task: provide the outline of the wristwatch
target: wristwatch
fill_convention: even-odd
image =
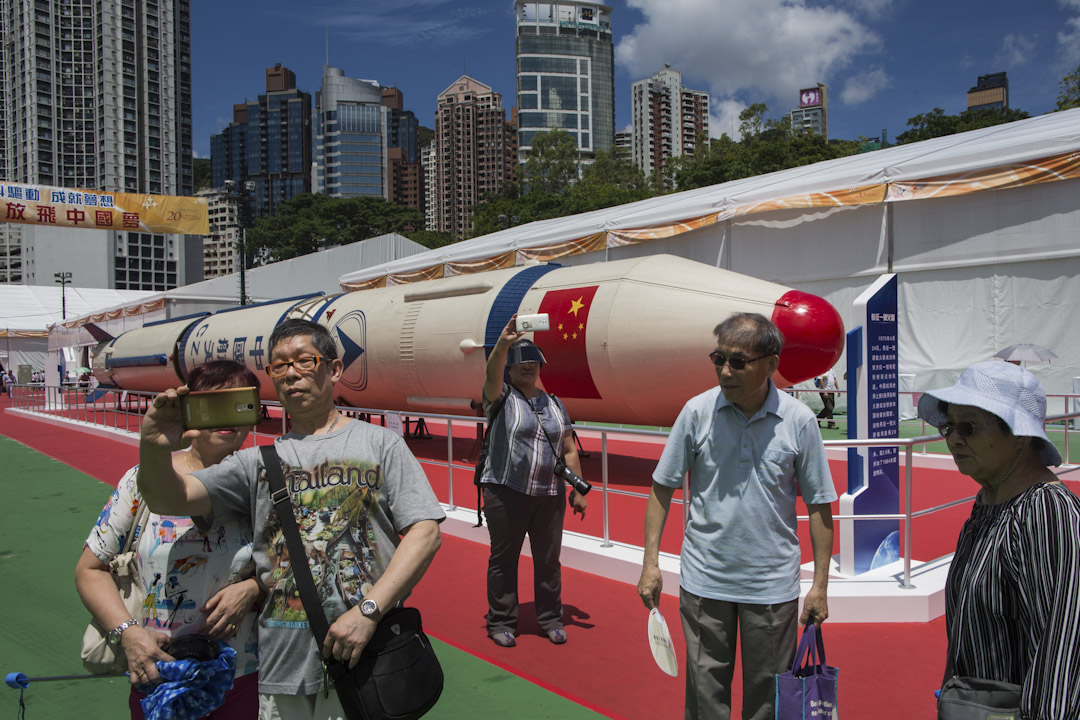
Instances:
[[[364,599],[360,605],[361,614],[365,617],[371,618],[374,622],[378,623],[382,616],[382,614],[376,602],[371,599]]]
[[[138,623],[135,619],[131,618],[124,622],[108,633],[107,640],[108,644],[114,647],[120,646],[121,641],[121,635],[129,628],[137,625]]]

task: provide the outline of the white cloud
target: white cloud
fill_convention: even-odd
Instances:
[[[646,19],[621,40],[615,50],[616,61],[635,77],[648,77],[666,63],[684,72],[690,87],[706,81],[716,103],[737,96],[751,102],[767,101],[771,108],[770,115],[785,111],[797,101],[797,90],[834,79],[860,54],[879,49],[881,38],[846,10],[811,6],[803,0],[627,0],[630,5],[640,10]]]
[[[840,4],[848,7],[858,14],[864,15],[870,18],[878,18],[886,16],[892,12],[893,0],[840,0]]]
[[[1004,38],[1000,49],[995,57],[995,62],[999,65],[1009,68],[1017,66],[1026,62],[1038,46],[1037,36],[1028,36],[1010,33]]]
[[[740,101],[729,99],[710,99],[710,137],[718,138],[725,134],[734,140],[740,140],[739,126],[740,124],[739,115],[748,106]]]
[[[891,85],[891,79],[883,68],[874,68],[847,79],[840,94],[841,99],[844,104],[850,106],[859,104],[872,98],[880,91]]]
[[[1080,17],[1075,17],[1068,20],[1057,36],[1062,59],[1065,67],[1070,72],[1080,65]],[[1080,5],[1080,0],[1076,1]]]
[[[352,41],[374,42],[382,45],[430,47],[477,39],[490,32],[490,24],[477,21],[491,15],[491,8],[467,7],[450,4],[448,0],[396,0],[392,2],[379,1],[360,4],[363,10],[357,10],[354,4],[341,5],[320,15],[304,17],[306,22],[320,26],[328,25],[331,32],[331,50],[333,53],[335,37]],[[512,7],[506,14],[512,18]]]

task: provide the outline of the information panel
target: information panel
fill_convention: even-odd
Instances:
[[[895,273],[881,277],[855,301],[854,308],[863,325],[848,334],[848,376],[849,438],[897,438],[899,431],[897,312],[897,282]],[[848,490],[840,499],[840,512],[844,515],[877,514],[895,514],[899,512],[899,453],[896,447],[851,448],[848,465]],[[841,573],[848,575],[861,574],[899,559],[899,520],[841,520]]]

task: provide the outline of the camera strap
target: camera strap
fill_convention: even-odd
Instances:
[[[532,411],[536,418],[539,426],[552,451],[557,462],[562,460],[551,439],[547,432],[542,419],[542,412],[530,402],[529,398],[519,389],[510,382],[511,390],[516,390]],[[550,398],[555,399],[555,396],[549,396]],[[546,393],[541,392],[542,395]]]

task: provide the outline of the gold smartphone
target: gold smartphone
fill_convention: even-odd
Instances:
[[[257,387],[243,387],[204,391],[194,391],[180,397],[184,429],[211,429],[253,426],[260,422],[260,400]]]

